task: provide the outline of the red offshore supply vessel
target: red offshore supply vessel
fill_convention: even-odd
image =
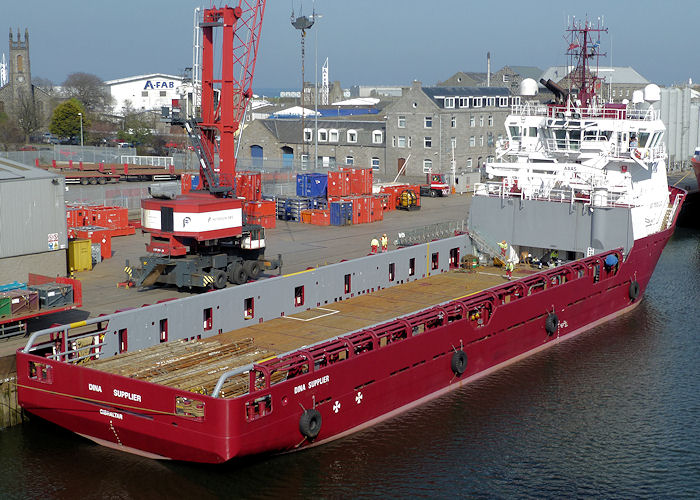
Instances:
[[[571,26],[569,52],[575,62],[569,91],[548,82],[557,100],[551,104],[514,102],[506,124],[507,140],[498,145],[499,161],[486,165],[491,181],[476,186],[469,218],[469,233],[280,277],[61,326],[33,334],[17,355],[18,399],[25,410],[104,445],[149,457],[214,463],[252,454],[284,452],[321,444],[375,424],[627,312],[639,304],[660,255],[673,230],[685,192],[667,186],[663,126],[654,105],[653,87],[646,102],[632,105],[599,102],[594,92],[597,80],[588,69],[590,59],[597,58],[599,43],[591,38],[603,30],[586,23]],[[459,269],[462,258],[470,254],[492,255],[497,242],[505,239],[511,245],[503,260],[525,260],[543,265],[509,282],[492,268]],[[535,82],[524,82],[523,90],[527,93]]]

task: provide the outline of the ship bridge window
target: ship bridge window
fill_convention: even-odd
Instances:
[[[593,141],[597,140],[597,130],[585,130],[583,140],[586,141]]]
[[[599,132],[599,139],[609,141],[612,136],[612,134],[613,132],[609,130],[603,130]]]
[[[521,135],[521,131],[520,127],[516,126],[508,126],[509,134],[513,140],[519,140]]]
[[[649,144],[649,147],[652,148],[656,146],[663,135],[663,132],[658,132],[653,135],[653,136]]]
[[[646,132],[640,132],[639,134],[639,138],[638,143],[640,148],[646,148],[649,139],[650,133]]]
[[[555,137],[556,141],[556,148],[561,149],[565,149],[566,147],[566,131],[562,129],[555,129],[554,132]]]
[[[531,137],[537,137],[537,127],[529,127],[528,130],[528,136]]]

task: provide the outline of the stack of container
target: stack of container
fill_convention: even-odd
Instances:
[[[243,204],[248,224],[258,224],[267,229],[276,228],[276,202],[269,200],[261,200],[259,201],[249,201]]]
[[[262,199],[261,184],[262,186],[261,176],[260,172],[237,172],[235,179],[235,191],[236,197],[245,199],[247,201],[258,201]]]

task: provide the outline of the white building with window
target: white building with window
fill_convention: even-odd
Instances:
[[[124,110],[128,108],[137,111],[159,110],[163,106],[171,106],[172,99],[180,99],[179,89],[183,82],[183,78],[171,75],[157,73],[156,74],[140,75],[107,81],[104,85],[109,89],[114,101],[112,110],[116,114],[123,114]]]

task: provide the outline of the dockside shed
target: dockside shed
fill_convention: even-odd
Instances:
[[[67,269],[67,250],[68,246],[64,197],[65,189],[65,181],[63,177],[35,167],[0,158],[0,282],[17,280],[21,281],[26,280],[29,272],[54,276],[65,276]]]

